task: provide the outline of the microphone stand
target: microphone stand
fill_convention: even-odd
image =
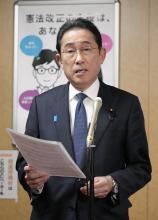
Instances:
[[[88,199],[89,197],[89,213],[88,220],[94,220],[94,148],[97,146],[92,144],[87,147],[87,162],[89,177],[89,181],[90,183],[89,188],[87,185],[87,194],[89,195]]]
[[[88,220],[94,220],[94,150],[96,146],[95,144],[94,146],[94,134],[96,126],[97,119],[99,111],[102,105],[102,100],[100,97],[96,97],[96,98],[94,102],[94,107],[91,121],[88,132],[87,139],[87,163],[89,178],[87,182],[90,181],[89,188],[87,184],[87,193],[89,200],[89,216]]]

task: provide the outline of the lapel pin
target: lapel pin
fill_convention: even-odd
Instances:
[[[109,115],[108,115],[110,120],[114,120],[115,116],[116,118],[116,113],[114,109],[113,108],[109,108],[108,111]]]
[[[58,120],[58,115],[54,115],[53,118],[53,122],[57,122]]]

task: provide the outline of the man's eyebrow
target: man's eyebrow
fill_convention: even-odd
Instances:
[[[81,44],[86,45],[91,45],[92,43],[88,41],[80,41],[78,42],[69,42],[64,45],[64,47],[75,46],[76,44],[80,44],[83,45]]]

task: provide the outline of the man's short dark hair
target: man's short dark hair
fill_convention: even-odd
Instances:
[[[94,36],[94,38],[98,46],[99,50],[102,48],[102,42],[101,35],[97,27],[90,21],[86,19],[82,18],[78,18],[74,20],[70,20],[63,24],[59,30],[57,37],[56,48],[59,53],[61,52],[61,41],[64,34],[68,31],[72,29],[76,29],[76,28],[80,29],[84,29],[90,31]]]

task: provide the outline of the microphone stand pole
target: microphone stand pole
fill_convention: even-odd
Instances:
[[[87,139],[87,162],[89,178],[88,180],[90,183],[88,187],[87,185],[87,193],[89,200],[89,216],[88,220],[94,220],[94,150],[96,146],[94,144],[94,134],[96,126],[97,119],[99,111],[102,105],[102,100],[100,97],[96,97],[95,101],[94,102],[94,107],[91,121],[88,132]]]
[[[87,186],[87,193],[89,197],[89,215],[88,220],[94,220],[94,149],[96,146],[91,144],[91,145],[87,147],[87,161],[89,176],[89,180],[90,184],[88,188]]]

